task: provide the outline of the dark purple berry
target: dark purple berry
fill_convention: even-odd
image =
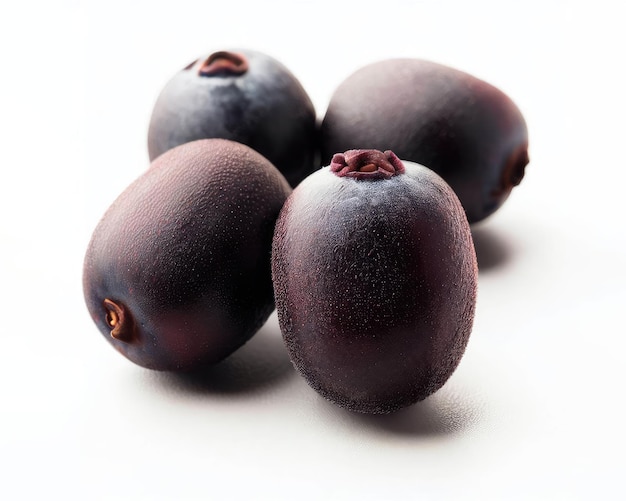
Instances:
[[[206,138],[225,138],[248,145],[269,159],[283,174],[291,184],[295,185],[315,168],[317,145],[316,116],[312,102],[299,82],[285,66],[267,55],[249,50],[217,51],[198,59],[176,74],[166,85],[159,96],[153,110],[148,133],[148,148],[151,161],[173,147],[194,140]]]
[[[528,159],[528,134],[526,124],[519,110],[509,97],[493,86],[468,74],[446,66],[418,59],[391,59],[368,65],[348,77],[337,89],[332,97],[321,127],[322,162],[328,162],[335,152],[356,148],[391,149],[402,159],[422,164],[435,171],[452,187],[462,203],[470,223],[480,221],[494,212],[504,203],[513,188],[521,182]]]
[[[476,258],[468,222],[456,195],[438,175],[421,165],[400,161],[391,151],[355,150],[333,156],[331,165],[312,174],[297,187],[286,201],[276,225],[273,244],[272,271],[279,322],[292,362],[312,387],[329,400],[351,410],[368,413],[388,413],[423,399],[441,387],[457,367],[468,341],[474,317],[477,281]]]
[[[228,140],[212,139],[187,143],[164,153],[116,199],[96,227],[85,255],[83,281],[86,304],[94,321],[106,339],[120,352],[138,365],[157,370],[182,370],[220,361],[246,342],[263,324],[274,309],[270,267],[270,254],[274,225],[280,210],[291,189],[285,179],[271,163],[249,147]]]

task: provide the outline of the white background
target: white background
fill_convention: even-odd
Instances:
[[[625,465],[624,398],[626,235],[624,220],[625,136],[624,16],[617,2],[556,2],[314,1],[126,2],[5,2],[0,9],[0,499],[320,499],[341,500],[390,499],[623,499]],[[525,178],[502,209],[473,230],[480,264],[478,307],[474,330],[464,359],[445,387],[424,402],[391,416],[368,417],[351,414],[323,401],[294,371],[283,347],[275,316],[251,342],[221,365],[197,379],[142,370],[117,354],[101,337],[84,307],[81,286],[82,258],[93,227],[113,199],[147,167],[146,134],[152,106],[166,80],[202,53],[235,46],[257,49],[278,58],[301,80],[322,116],[334,87],[356,68],[377,59],[399,56],[427,58],[463,69],[501,88],[519,105],[529,124],[531,161]]]

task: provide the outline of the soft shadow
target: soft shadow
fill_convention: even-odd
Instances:
[[[513,252],[511,244],[505,240],[502,236],[487,226],[472,226],[471,230],[477,257],[479,272],[483,272],[491,270],[504,265],[512,258]]]
[[[466,395],[447,389],[443,389],[428,398],[409,407],[388,415],[370,415],[351,412],[339,409],[334,412],[345,412],[350,423],[376,431],[381,431],[395,435],[427,438],[454,435],[462,432],[478,424],[481,420],[484,413],[483,407]]]
[[[246,344],[226,359],[216,365],[185,373],[165,372],[157,372],[151,373],[156,382],[175,391],[199,394],[245,394],[257,392],[281,383],[296,374],[284,347],[275,312],[260,331]]]

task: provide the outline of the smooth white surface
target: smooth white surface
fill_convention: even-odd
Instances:
[[[625,88],[623,48],[626,44],[619,2],[410,2],[266,1],[264,2],[33,2],[0,7],[0,133],[2,176],[0,183],[0,421],[0,499],[455,499],[624,499],[624,446],[625,263],[624,186]],[[249,344],[201,379],[149,372],[123,359],[103,341],[84,308],[81,286],[82,256],[94,225],[118,193],[147,167],[146,134],[151,108],[161,87],[173,73],[203,52],[233,46],[256,48],[277,57],[300,78],[321,115],[335,86],[354,69],[371,61],[392,56],[424,57],[463,69],[500,87],[516,101],[528,121],[531,145],[527,176],[502,210],[473,230],[481,268],[476,322],[466,355],[451,380],[431,398],[393,416],[367,417],[347,413],[325,402],[296,375],[284,351],[275,316]]]

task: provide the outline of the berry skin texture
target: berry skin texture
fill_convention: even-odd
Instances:
[[[246,342],[263,324],[274,309],[270,267],[270,254],[274,225],[280,210],[291,190],[286,180],[270,162],[247,146],[223,139],[208,139],[184,144],[163,154],[113,202],[95,229],[85,255],[83,274],[83,287],[86,304],[93,320],[107,341],[122,354],[140,366],[157,370],[179,371],[219,362]]]
[[[277,221],[273,242],[272,271],[279,324],[293,364],[312,387],[329,401],[352,411],[367,413],[389,413],[422,400],[440,388],[449,378],[461,360],[472,328],[477,292],[477,263],[468,222],[456,195],[438,175],[421,165],[401,161],[390,151],[355,150],[334,156],[331,165],[313,173],[295,189],[286,202]]]
[[[300,83],[286,67],[271,57],[256,51],[238,49],[216,52],[198,59],[174,75],[162,90],[154,106],[148,130],[148,150],[151,161],[167,150],[184,143],[202,138],[225,138],[242,143],[256,150],[273,163],[293,186],[318,167],[316,114],[312,102]]]
[[[522,180],[528,160],[528,133],[525,121],[520,111],[510,98],[493,86],[464,72],[432,62],[418,59],[389,59],[373,63],[358,70],[341,83],[332,96],[321,126],[321,148],[322,162],[327,163],[334,153],[356,148],[389,149],[404,160],[421,164],[435,171],[452,187],[462,203],[470,224],[483,220],[501,207],[512,191]]]

